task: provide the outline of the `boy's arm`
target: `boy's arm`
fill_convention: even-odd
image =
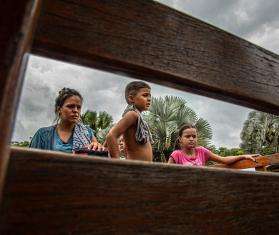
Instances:
[[[256,161],[254,158],[256,156],[258,156],[258,154],[245,155],[233,156],[222,157],[218,155],[213,153],[210,150],[209,155],[209,160],[210,160],[221,163],[226,164],[231,164],[237,161],[247,159],[247,160]]]
[[[137,113],[133,111],[128,111],[124,116],[109,132],[106,138],[106,143],[111,157],[114,158],[119,158],[120,153],[119,150],[118,143],[117,139],[129,128],[133,125],[137,123],[138,115]]]

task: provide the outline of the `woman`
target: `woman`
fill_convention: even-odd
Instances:
[[[104,150],[103,146],[99,143],[93,133],[93,131],[91,128],[84,125],[80,122],[80,116],[83,99],[79,92],[73,89],[67,88],[63,88],[59,93],[59,94],[55,101],[55,109],[57,124],[52,126],[40,128],[35,134],[32,139],[30,145],[31,148],[37,148],[47,150],[61,151],[63,152],[74,153],[74,152],[85,148],[90,149],[97,151],[102,151]]]

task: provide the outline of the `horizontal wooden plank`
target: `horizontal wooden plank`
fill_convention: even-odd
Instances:
[[[187,167],[163,164],[120,160],[114,160],[86,157],[80,157],[52,152],[45,152],[37,150],[27,150],[13,149],[10,161],[4,195],[1,219],[1,234],[151,234],[240,234],[250,233],[275,234],[279,228],[278,218],[279,214],[279,174],[274,173],[248,172],[233,170],[196,167]]]
[[[114,72],[120,72],[138,78],[187,91],[231,102],[275,114],[279,114],[279,56],[266,50],[194,18],[153,1],[139,0],[135,1],[131,0],[94,1],[84,0],[45,0],[33,48],[33,53],[53,58]]]
[[[26,65],[28,57],[27,54],[30,50],[32,39],[32,35],[39,12],[40,1],[28,0],[18,1],[11,0],[7,1],[1,1],[0,14],[0,121],[0,199],[0,205],[1,203],[1,198],[2,188],[9,156],[9,147],[15,116],[17,105],[19,98]]]

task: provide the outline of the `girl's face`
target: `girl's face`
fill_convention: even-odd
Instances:
[[[72,96],[68,98],[67,98],[61,108],[59,108],[58,113],[61,120],[61,121],[65,122],[69,122],[75,124],[79,121],[80,117],[82,102],[79,96]]]
[[[183,131],[181,136],[180,139],[180,144],[182,149],[191,149],[196,147],[197,143],[197,130],[194,128],[188,128]]]

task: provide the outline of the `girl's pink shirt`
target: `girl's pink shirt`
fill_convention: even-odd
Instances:
[[[210,150],[200,146],[201,147],[195,147],[195,151],[196,155],[194,156],[189,156],[185,154],[182,150],[177,150],[173,151],[170,157],[172,157],[176,164],[179,164],[191,166],[204,166],[209,158],[209,156]]]

